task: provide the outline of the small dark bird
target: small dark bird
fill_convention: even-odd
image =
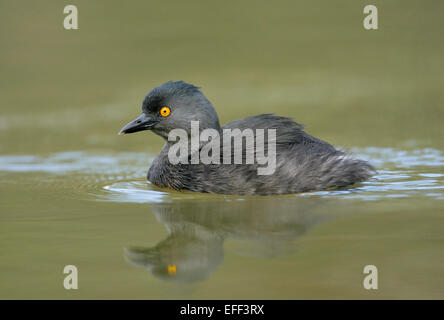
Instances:
[[[146,96],[142,105],[142,115],[122,128],[119,134],[126,134],[146,130],[150,130],[165,139],[166,143],[150,167],[147,179],[155,185],[180,190],[208,193],[246,195],[263,195],[286,194],[346,187],[366,180],[374,174],[374,168],[368,163],[336,149],[331,145],[304,132],[303,126],[286,117],[282,117],[271,114],[262,114],[231,122],[221,127],[215,110],[212,105],[197,87],[182,81],[165,83],[151,90]],[[169,159],[169,151],[176,142],[167,140],[172,129],[182,129],[192,139],[191,121],[199,121],[199,132],[212,128],[223,136],[224,129],[253,130],[255,138],[259,138],[257,129],[275,129],[275,137],[264,144],[265,154],[271,150],[270,143],[275,144],[275,169],[272,174],[264,175],[258,174],[258,168],[264,167],[263,163],[254,162],[249,164],[232,161],[230,165],[223,161],[227,157],[224,147],[235,139],[220,143],[220,163],[205,164],[201,162],[194,164],[190,161],[173,164]],[[246,160],[249,150],[242,144],[242,160]],[[191,149],[184,159],[190,160],[195,149]],[[199,151],[204,147],[201,141],[198,145]],[[228,157],[234,160],[234,155],[230,154]]]

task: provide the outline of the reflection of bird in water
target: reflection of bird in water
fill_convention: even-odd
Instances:
[[[168,237],[151,248],[132,247],[125,250],[125,257],[131,264],[148,269],[152,274],[161,279],[182,282],[192,282],[202,280],[208,277],[223,260],[223,244],[225,239],[237,239],[257,244],[249,249],[255,252],[247,252],[248,255],[271,257],[288,252],[288,248],[293,247],[292,241],[303,235],[313,226],[329,218],[329,215],[318,213],[314,210],[323,203],[321,199],[284,197],[282,198],[258,198],[227,201],[187,200],[174,201],[168,204],[154,205],[153,210],[158,220],[164,224],[168,231]]]
[[[216,112],[211,104],[196,86],[179,81],[166,83],[151,90],[143,101],[141,116],[129,123],[121,129],[120,134],[126,134],[149,129],[166,140],[165,145],[150,167],[148,174],[148,180],[161,187],[168,187],[178,190],[223,194],[256,195],[285,194],[349,186],[368,179],[373,173],[373,168],[366,162],[338,150],[329,144],[306,133],[301,125],[288,118],[268,114],[258,115],[232,122],[221,127]],[[179,142],[167,140],[173,129],[181,129],[188,141],[192,137],[191,121],[199,121],[199,138],[203,130],[207,133],[212,132],[211,145],[215,148],[210,148],[212,154],[216,154],[217,162],[200,162],[195,164],[171,162],[169,152],[175,150]],[[255,140],[256,146],[246,147],[247,143],[235,146],[243,157],[253,156],[252,161],[233,162],[233,153],[225,150],[231,150],[231,138],[225,139],[220,143],[219,139],[227,131],[235,136],[234,140],[242,141],[243,137],[248,141]],[[268,136],[266,144],[262,144],[264,151],[257,147],[259,141],[263,142],[264,136],[258,133],[270,129],[275,130],[275,139]],[[267,173],[258,173],[264,167],[259,164],[264,154],[272,155],[271,165],[268,161]],[[202,145],[197,148],[200,154],[210,154],[204,151],[207,146]],[[189,150],[183,157],[187,158],[196,156]],[[247,139],[243,132],[251,132],[251,137]],[[226,159],[231,159],[228,165]]]

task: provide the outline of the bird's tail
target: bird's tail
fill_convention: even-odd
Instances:
[[[356,183],[365,181],[367,180],[376,173],[376,169],[366,161],[358,159],[354,155],[350,155],[341,152],[334,155],[329,155],[323,168],[329,171],[321,173],[321,176],[326,178],[325,185],[329,188],[337,188],[350,186]]]

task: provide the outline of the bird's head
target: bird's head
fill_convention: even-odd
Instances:
[[[199,88],[182,81],[168,82],[152,89],[146,96],[142,105],[142,114],[137,118],[126,125],[120,130],[119,134],[126,134],[146,130],[150,130],[167,140],[169,132],[174,129],[182,129],[186,131],[191,135],[191,121],[199,121],[199,127],[200,131],[210,128],[220,131],[220,126],[218,117],[212,105],[201,92]]]

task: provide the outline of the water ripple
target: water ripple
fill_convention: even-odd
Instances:
[[[51,176],[62,178],[69,175],[72,182],[74,172],[76,179],[82,179],[82,185],[89,181],[94,188],[92,194],[98,199],[106,201],[149,203],[167,202],[175,198],[190,198],[204,196],[194,194],[161,190],[144,181],[149,165],[154,156],[141,153],[97,153],[78,151],[56,153],[48,156],[22,155],[0,155],[0,172],[13,174],[23,172],[38,172],[48,175],[41,181],[51,181]],[[349,198],[367,200],[373,200],[410,197],[417,196],[440,200],[444,200],[444,156],[442,151],[430,148],[409,150],[399,150],[388,148],[367,147],[352,149],[353,153],[373,164],[379,172],[368,181],[346,190],[338,190],[314,192],[296,195],[301,197],[312,196]],[[225,197],[227,201],[244,199],[239,197]]]

